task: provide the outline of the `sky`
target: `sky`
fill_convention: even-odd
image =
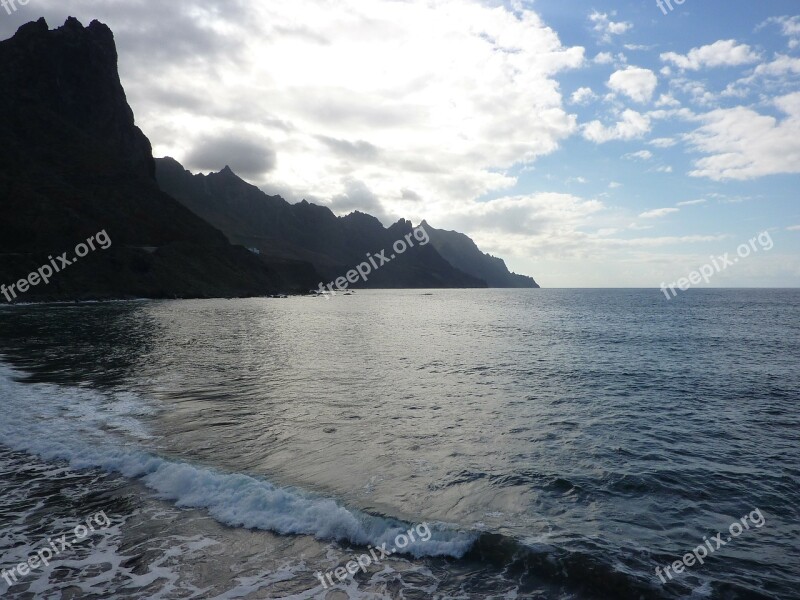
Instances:
[[[543,287],[657,287],[677,281],[729,252],[738,259],[698,287],[798,287],[800,280],[800,7],[795,0],[746,1],[742,0],[635,0],[454,1],[450,0],[178,0],[158,4],[136,0],[31,0],[14,11],[0,10],[0,39],[9,38],[20,25],[43,16],[55,28],[71,14],[87,25],[95,18],[111,26],[118,46],[121,79],[138,124],[152,142],[155,156],[172,156],[193,172],[217,171],[227,165],[248,181],[293,203],[307,198],[342,215],[358,210],[376,215],[386,226],[402,218],[468,233],[484,251],[503,257],[512,270],[535,277]],[[739,258],[741,244],[750,245],[748,256]]]

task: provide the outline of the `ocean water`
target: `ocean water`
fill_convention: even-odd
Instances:
[[[0,577],[1,598],[536,598],[547,599],[638,598],[800,598],[800,290],[690,290],[669,302],[656,290],[366,291],[333,298],[157,301],[1,307],[0,319],[0,568],[8,570],[100,511],[110,522],[11,585]],[[323,575],[383,546],[394,551],[334,586]],[[702,545],[710,556],[660,580],[657,573]],[[747,527],[728,528],[748,515]]]

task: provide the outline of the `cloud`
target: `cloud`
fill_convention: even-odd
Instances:
[[[425,0],[345,0],[335,3],[300,0],[268,3],[239,0],[185,0],[166,4],[157,11],[139,2],[120,3],[103,0],[36,0],[54,24],[73,14],[87,22],[96,17],[108,23],[119,44],[121,77],[139,125],[150,138],[157,156],[171,155],[191,168],[217,169],[227,164],[266,190],[294,190],[289,199],[312,197],[328,201],[352,196],[343,181],[347,176],[364,184],[391,214],[409,208],[402,187],[444,207],[501,192],[517,183],[510,169],[555,152],[578,129],[576,116],[566,110],[558,78],[565,70],[578,69],[584,62],[584,48],[565,46],[534,10],[489,6],[476,0],[429,2]],[[226,142],[216,148],[208,141]]]
[[[789,38],[788,45],[790,49],[794,49],[800,46],[800,14],[793,16],[788,16],[772,17],[761,23],[757,29],[760,29],[770,24],[778,24],[783,35]]]
[[[694,200],[679,202],[677,204],[678,207],[697,205],[706,203],[706,199],[698,199]]]
[[[580,184],[585,184],[589,181],[584,177],[582,176],[578,176],[576,177],[571,177],[566,180],[566,183],[569,184],[574,182]]]
[[[769,115],[763,115],[750,108],[741,106],[727,109],[718,109],[697,117],[703,124],[693,132],[686,134],[685,138],[693,149],[708,155],[696,161],[690,175],[719,181],[730,180],[747,180],[770,175],[800,173],[800,91],[774,99],[774,105],[787,116],[781,120]]]
[[[610,42],[613,36],[621,35],[632,29],[633,25],[629,22],[617,22],[611,21],[607,13],[602,13],[595,11],[589,15],[589,19],[594,25],[594,31],[600,34],[602,40],[606,42]]]
[[[374,145],[362,140],[350,141],[321,135],[316,137],[330,149],[334,151],[335,153],[347,158],[354,159],[365,162],[371,162],[377,159],[380,154],[380,150]]]
[[[328,206],[335,213],[339,215],[349,214],[354,211],[358,211],[369,214],[375,217],[387,226],[396,220],[386,212],[380,200],[363,182],[346,176],[342,182],[344,189],[343,193],[334,196]]]
[[[789,74],[800,75],[800,58],[796,58],[785,55],[778,54],[773,61],[761,64],[756,67],[751,77],[744,80],[745,82],[749,82],[759,77],[780,77]]]
[[[577,117],[565,108],[558,76],[585,63],[583,47],[564,45],[533,9],[489,6],[478,0],[442,1],[346,0],[332,4],[306,0],[266,3],[241,0],[184,0],[165,4],[157,10],[140,2],[111,2],[107,0],[37,0],[37,8],[55,25],[71,14],[87,23],[96,17],[111,26],[118,44],[121,78],[139,125],[150,138],[157,156],[172,155],[190,168],[218,169],[227,164],[269,192],[279,190],[293,201],[304,197],[327,201],[349,194],[343,182],[347,176],[366,185],[390,214],[408,210],[410,203],[404,188],[444,208],[508,189],[517,182],[512,167],[532,165],[539,157],[549,155],[578,130]],[[207,142],[234,138],[234,143],[215,149]]]
[[[679,209],[670,207],[671,208],[662,208],[650,210],[640,214],[639,217],[648,219],[653,218],[660,218],[679,211]]]
[[[607,84],[609,88],[616,92],[624,94],[636,102],[645,103],[650,101],[658,84],[658,80],[655,74],[648,69],[640,68],[631,66],[622,70],[618,70],[611,75]]]
[[[422,198],[419,194],[412,190],[407,188],[401,189],[401,199],[407,201],[418,202],[422,200]]]
[[[785,229],[788,231],[800,231],[800,225],[793,225],[795,226],[790,226]]]
[[[624,44],[625,49],[632,51],[644,51],[653,49],[656,46],[652,45],[630,44]]]
[[[201,138],[195,144],[193,149],[188,152],[185,159],[185,166],[191,170],[200,171],[217,171],[228,165],[238,174],[247,178],[259,178],[276,167],[276,154],[267,141],[260,142],[239,134],[228,134],[219,136]]]
[[[641,150],[636,152],[630,153],[623,155],[623,158],[634,160],[640,160],[647,161],[653,158],[652,152],[645,150]]]
[[[538,193],[530,195],[502,197],[491,201],[471,204],[462,208],[447,221],[453,223],[457,229],[464,231],[500,234],[536,235],[548,235],[567,229],[574,229],[589,222],[590,217],[604,209],[604,205],[599,200],[587,200],[570,194],[552,193]]]
[[[614,58],[612,54],[608,52],[602,52],[597,54],[593,60],[594,64],[613,64]]]
[[[760,59],[759,55],[751,49],[749,45],[739,44],[734,40],[719,40],[713,44],[691,49],[687,55],[681,55],[674,52],[662,53],[660,57],[662,61],[672,63],[680,69],[697,71],[705,67],[713,67],[736,66],[755,63]]]
[[[648,144],[654,146],[658,148],[667,148],[672,147],[678,143],[674,138],[670,138],[656,138],[648,142]]]
[[[752,92],[751,87],[755,84],[759,84],[762,92],[768,90],[775,96],[795,89],[795,82],[791,76],[800,74],[800,59],[784,54],[776,54],[772,61],[762,63],[755,67],[750,75],[728,85],[722,93],[722,97],[735,98],[745,98]]]
[[[621,116],[621,120],[612,126],[608,127],[598,120],[593,121],[583,125],[583,137],[597,144],[615,140],[630,140],[640,138],[649,132],[651,127],[650,118],[647,116],[630,109],[626,109]]]
[[[586,104],[597,97],[590,87],[582,87],[573,92],[570,98],[570,102],[573,104]]]
[[[661,95],[655,104],[658,107],[666,107],[673,108],[678,107],[682,104],[670,94],[661,94]]]

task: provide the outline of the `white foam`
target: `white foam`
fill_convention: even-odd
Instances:
[[[324,540],[348,541],[355,544],[393,547],[395,538],[409,529],[409,524],[374,516],[344,507],[333,500],[319,497],[300,490],[278,487],[263,479],[241,474],[222,473],[213,469],[167,459],[149,451],[141,445],[148,437],[145,425],[135,416],[150,413],[146,404],[131,395],[106,395],[88,389],[47,384],[25,384],[18,381],[19,374],[0,362],[0,404],[5,412],[0,422],[0,442],[12,449],[35,455],[49,461],[64,460],[76,469],[97,468],[141,480],[163,498],[173,501],[179,507],[206,509],[216,519],[226,525],[271,531],[281,534],[306,534]],[[427,542],[417,539],[406,547],[402,552],[414,556],[463,556],[477,537],[475,533],[457,531],[443,524],[430,524],[432,535]]]

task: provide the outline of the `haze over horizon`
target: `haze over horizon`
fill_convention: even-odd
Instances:
[[[800,25],[795,4],[782,0],[765,5],[688,1],[664,15],[655,3],[523,2],[405,2],[353,0],[326,6],[304,0],[273,5],[191,0],[153,8],[142,2],[33,0],[10,15],[0,11],[0,38],[8,39],[21,24],[43,17],[55,28],[71,14],[86,24],[97,18],[115,31],[122,81],[139,126],[150,139],[156,156],[172,156],[194,172],[218,171],[225,165],[266,192],[327,205],[339,215],[359,210],[376,215],[386,225],[402,217],[468,233],[485,251],[503,257],[511,270],[533,276],[544,287],[654,287],[678,279],[767,230],[775,244],[713,277],[711,286],[800,287],[800,216],[796,196],[800,181]]]

